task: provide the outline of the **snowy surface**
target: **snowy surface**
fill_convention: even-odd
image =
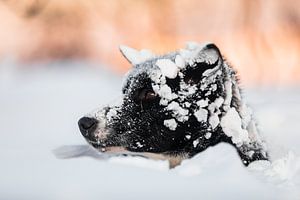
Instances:
[[[120,94],[122,77],[118,77],[98,68],[94,65],[81,62],[60,62],[46,65],[24,66],[20,70],[14,62],[7,60],[0,63],[0,156],[1,160],[0,171],[0,199],[142,199],[284,199],[300,199],[300,132],[298,126],[300,119],[300,87],[294,88],[277,89],[273,88],[263,89],[257,88],[247,89],[244,95],[253,108],[261,129],[267,139],[273,163],[266,162],[254,163],[247,168],[243,166],[235,150],[229,145],[221,144],[209,149],[190,160],[183,161],[182,165],[169,171],[167,162],[150,160],[139,157],[117,157],[111,158],[93,151],[87,146],[77,127],[77,120],[86,113],[113,100]],[[60,158],[55,157],[53,151],[59,152]],[[198,102],[202,105],[206,102]],[[200,118],[205,116],[198,114]]]

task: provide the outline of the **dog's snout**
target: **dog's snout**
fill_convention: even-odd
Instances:
[[[87,137],[96,130],[98,121],[95,118],[83,117],[80,120],[79,118],[78,125],[80,130],[83,136]]]

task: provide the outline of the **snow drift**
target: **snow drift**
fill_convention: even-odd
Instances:
[[[16,64],[10,61],[3,61],[0,65],[0,132],[1,136],[0,145],[1,166],[0,175],[0,199],[161,199],[291,199],[299,199],[300,179],[299,138],[299,131],[296,127],[300,119],[299,115],[300,109],[300,88],[277,89],[273,88],[246,90],[246,95],[255,112],[269,146],[272,163],[266,162],[254,162],[247,169],[243,166],[234,148],[226,144],[221,144],[210,148],[172,170],[168,170],[168,164],[164,161],[155,161],[139,157],[110,157],[96,152],[87,146],[77,127],[77,119],[87,111],[106,103],[118,96],[121,85],[121,78],[93,67],[84,67],[88,63],[76,62],[60,62],[45,66],[45,68],[31,68],[27,70],[18,70]],[[55,153],[62,157],[58,159],[53,153],[53,149],[58,149]]]

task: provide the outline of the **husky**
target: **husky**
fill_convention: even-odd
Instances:
[[[124,81],[121,97],[118,102],[112,105],[105,106],[90,113],[81,118],[78,123],[80,131],[88,143],[101,152],[106,153],[139,155],[150,158],[170,160],[170,167],[177,166],[184,159],[188,159],[210,147],[222,142],[229,143],[235,147],[245,167],[255,160],[268,160],[266,145],[259,132],[251,110],[243,99],[241,93],[236,72],[223,57],[217,46],[212,43],[201,44],[194,42],[188,42],[186,48],[160,56],[155,55],[149,50],[144,49],[139,51],[126,46],[120,46],[120,50],[123,55],[133,66],[126,76]]]

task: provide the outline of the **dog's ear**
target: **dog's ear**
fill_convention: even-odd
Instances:
[[[196,50],[197,54],[197,56],[193,59],[197,61],[192,65],[187,67],[186,71],[185,72],[184,81],[189,84],[196,84],[200,82],[203,76],[208,75],[211,70],[212,69],[221,64],[223,61],[220,51],[216,45],[212,43],[205,44],[200,46],[199,44],[195,43],[188,43],[187,45],[187,49],[191,50],[195,50],[195,48],[199,48]]]
[[[140,50],[140,51],[129,47],[124,45],[120,45],[119,47],[120,51],[122,54],[131,64],[136,65],[141,63],[145,61],[154,57],[156,56],[149,50],[145,49]]]

